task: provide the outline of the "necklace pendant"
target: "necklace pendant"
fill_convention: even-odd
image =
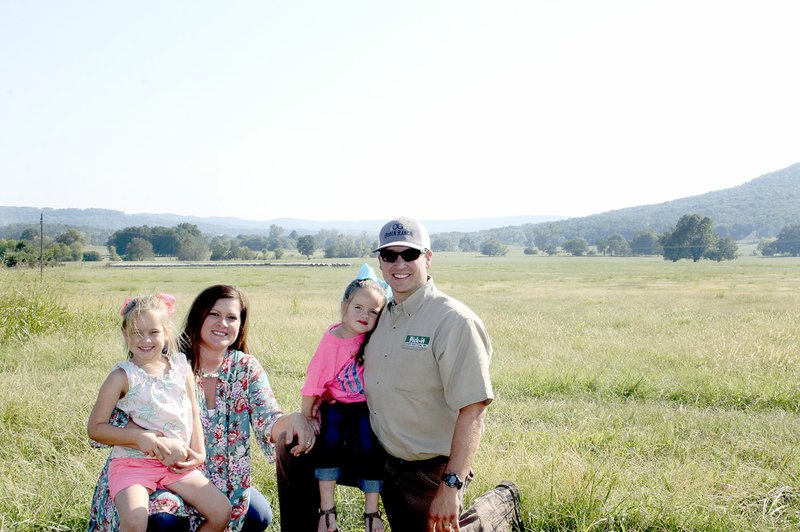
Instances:
[[[205,372],[201,371],[200,376],[203,378],[217,378],[219,377],[219,373],[218,371],[210,373]]]

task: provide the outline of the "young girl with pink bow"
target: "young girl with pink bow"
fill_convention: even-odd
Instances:
[[[123,319],[121,328],[128,356],[127,360],[116,364],[101,387],[88,422],[88,436],[98,442],[113,445],[109,475],[109,491],[119,514],[120,530],[147,530],[149,494],[157,488],[164,488],[176,493],[200,512],[205,520],[200,530],[225,530],[231,517],[231,502],[197,469],[180,469],[190,456],[196,464],[205,462],[204,437],[196,401],[193,373],[184,355],[177,350],[177,342],[170,318],[174,312],[175,297],[160,293],[126,300],[120,313]],[[126,412],[141,431],[126,430],[110,425],[109,419],[115,407]],[[176,462],[174,449],[176,445],[184,450]],[[166,455],[172,457],[165,463],[161,461]]]

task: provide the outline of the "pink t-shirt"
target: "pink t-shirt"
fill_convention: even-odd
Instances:
[[[337,402],[348,403],[361,402],[366,400],[363,386],[363,378],[364,366],[356,363],[355,357],[364,339],[364,334],[349,338],[338,338],[330,332],[341,324],[334,324],[327,329],[322,338],[314,355],[308,365],[306,379],[301,391],[302,396],[320,396],[327,390]]]

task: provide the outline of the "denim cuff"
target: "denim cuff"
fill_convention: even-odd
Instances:
[[[363,493],[380,493],[382,486],[382,480],[377,480],[359,479],[359,487]]]
[[[323,481],[338,481],[340,476],[340,468],[319,468],[315,469],[315,479]]]

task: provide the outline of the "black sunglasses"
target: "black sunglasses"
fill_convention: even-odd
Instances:
[[[387,249],[380,250],[379,255],[384,262],[391,263],[395,263],[398,257],[402,257],[404,262],[412,262],[418,259],[422,252],[419,250],[410,248],[399,252]]]

